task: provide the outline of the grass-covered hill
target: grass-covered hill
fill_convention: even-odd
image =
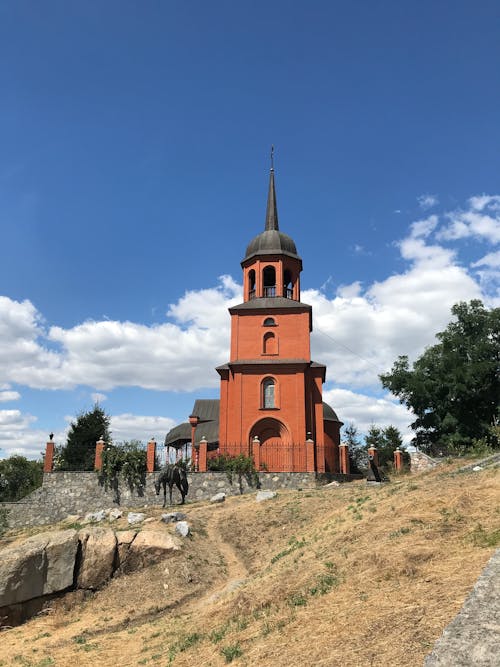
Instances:
[[[498,469],[457,473],[458,463],[444,464],[430,473],[403,477],[376,489],[360,482],[312,491],[287,491],[272,500],[257,504],[253,495],[230,498],[223,504],[193,503],[185,506],[193,534],[183,542],[183,549],[171,558],[135,574],[115,578],[103,590],[85,599],[75,592],[54,603],[47,613],[0,634],[0,666],[95,665],[102,667],[138,665],[188,667],[232,664],[244,666],[405,666],[420,665],[447,624],[455,616],[500,539],[500,521]],[[161,508],[144,510],[153,519],[146,527],[156,527],[162,512]]]

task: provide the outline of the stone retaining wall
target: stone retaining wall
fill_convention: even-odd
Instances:
[[[410,453],[410,468],[412,473],[416,473],[430,470],[440,464],[442,461],[434,459],[427,455],[422,452],[414,451]]]
[[[131,491],[123,480],[119,486],[119,494],[100,485],[96,472],[52,472],[44,474],[42,486],[24,499],[16,503],[4,503],[0,505],[8,511],[7,519],[9,527],[14,528],[50,524],[64,519],[70,515],[84,515],[89,512],[110,508],[120,505],[131,508],[142,508],[146,506],[162,506],[163,496],[157,497],[154,488],[154,481],[159,473],[150,473],[146,475],[146,486],[142,495]],[[187,475],[190,487],[187,502],[206,500],[217,493],[224,492],[227,496],[240,494],[239,482],[236,476],[231,485],[225,472],[208,472]],[[312,473],[259,473],[260,488],[270,490],[312,488],[316,486],[316,475]],[[246,493],[256,491],[243,478],[241,492]],[[180,495],[174,486],[173,497],[174,504],[180,501]]]

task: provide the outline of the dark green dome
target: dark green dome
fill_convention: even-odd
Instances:
[[[338,422],[342,424],[339,419],[332,407],[325,402],[323,402],[323,417],[325,421],[331,421]]]
[[[262,232],[252,239],[247,248],[244,261],[249,258],[256,255],[275,254],[285,254],[299,259],[295,243],[291,237],[284,233],[275,229],[270,229]]]

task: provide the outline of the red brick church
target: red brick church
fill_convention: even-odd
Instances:
[[[188,422],[175,427],[165,437],[165,446],[178,449],[194,442],[200,470],[206,469],[206,457],[219,453],[234,455],[242,453],[253,457],[257,469],[279,472],[347,472],[339,462],[340,429],[342,425],[333,409],[322,401],[322,386],[325,380],[326,367],[312,360],[310,352],[310,334],[312,330],[312,307],[300,301],[300,279],[302,262],[293,239],[279,230],[274,175],[271,167],[265,227],[249,244],[241,264],[243,271],[243,302],[229,309],[231,320],[231,343],[229,361],[216,369],[220,376],[220,400],[196,400]]]

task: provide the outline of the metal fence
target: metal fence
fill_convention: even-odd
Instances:
[[[307,472],[306,448],[304,443],[294,444],[272,443],[264,443],[259,446],[258,459],[254,462],[258,470],[270,472]],[[210,460],[220,456],[229,456],[234,457],[240,455],[247,457],[254,458],[252,445],[244,443],[232,443],[221,446],[216,449],[210,449],[207,454],[209,470],[210,468]],[[191,459],[191,445],[189,443],[180,449],[160,447],[156,449],[156,468],[160,468],[168,463],[174,463],[180,459]]]
[[[307,472],[306,448],[304,443],[296,444],[270,443],[264,443],[259,446],[259,462],[255,461],[256,467],[262,471],[275,472]],[[253,457],[253,451],[251,446],[246,444],[234,443],[218,448],[218,453],[232,456],[240,454],[247,456]]]

